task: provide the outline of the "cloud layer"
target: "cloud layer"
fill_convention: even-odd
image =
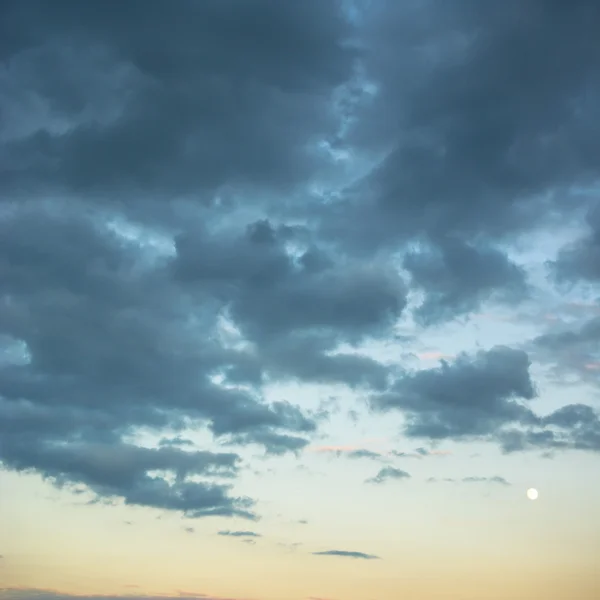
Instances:
[[[600,212],[597,207],[600,142],[600,5],[593,0],[484,3],[470,0],[368,3],[349,12],[345,3],[320,0],[288,2],[225,0],[132,3],[4,1],[0,12],[0,110],[6,117],[0,125],[0,454],[3,468],[39,474],[58,485],[86,490],[96,498],[200,516],[259,518],[255,499],[236,492],[237,478],[257,449],[270,457],[300,453],[324,432],[327,415],[299,399],[268,396],[274,386],[302,384],[336,386],[368,401],[371,412],[396,418],[404,437],[432,442],[490,442],[509,452],[532,450],[600,451],[600,416],[587,400],[544,411],[535,373],[544,367],[597,393],[600,385],[599,314],[536,326],[536,333],[516,344],[478,343],[428,369],[414,369],[406,358],[419,342],[488,309],[540,305],[563,291],[598,310],[600,294]],[[543,258],[528,259],[522,245],[534,235],[544,239]],[[374,484],[410,475],[388,465],[370,479]],[[381,452],[357,447],[347,457],[380,460]],[[371,349],[394,342],[392,359]]]

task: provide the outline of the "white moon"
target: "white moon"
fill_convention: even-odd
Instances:
[[[538,497],[538,492],[535,488],[531,488],[527,490],[527,497],[531,500],[536,500]]]

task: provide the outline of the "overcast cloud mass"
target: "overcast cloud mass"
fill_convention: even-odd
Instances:
[[[262,0],[87,0],[4,0],[0,7],[0,465],[5,472],[28,473],[90,501],[150,508],[189,519],[222,518],[211,527],[222,538],[257,538],[256,549],[270,536],[254,526],[279,508],[263,503],[262,486],[243,483],[248,472],[313,473],[318,486],[319,462],[344,473],[370,494],[409,494],[416,480],[474,483],[457,489],[511,490],[513,478],[502,466],[511,457],[600,456],[600,3],[594,0],[460,0],[290,1]],[[443,474],[458,454],[496,453],[494,462]],[[372,559],[387,553],[315,549],[307,544],[306,554]],[[319,541],[322,548],[355,543],[346,538]],[[312,493],[289,478],[290,495]]]

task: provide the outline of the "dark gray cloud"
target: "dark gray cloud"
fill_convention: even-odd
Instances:
[[[382,484],[388,481],[393,480],[398,480],[410,478],[410,474],[400,469],[390,466],[381,468],[378,473],[373,477],[366,480],[366,483],[377,484]]]
[[[0,247],[3,258],[3,290],[0,318],[3,346],[9,358],[0,365],[0,418],[3,440],[0,458],[8,468],[32,469],[58,481],[87,484],[94,493],[122,497],[129,503],[182,510],[189,514],[237,514],[250,516],[248,500],[229,499],[226,486],[185,481],[187,474],[219,475],[212,466],[224,455],[232,466],[237,455],[189,453],[164,446],[157,452],[122,443],[123,437],[141,427],[156,429],[206,425],[217,438],[257,443],[274,452],[304,447],[306,440],[286,433],[307,434],[315,430],[315,423],[299,409],[283,400],[267,406],[259,394],[219,385],[211,378],[214,373],[245,364],[245,353],[226,348],[218,342],[215,297],[190,297],[138,240],[128,241],[113,232],[99,215],[86,213],[64,204],[45,208],[15,210],[0,219]],[[177,474],[175,484],[147,473],[160,470]]]
[[[218,536],[233,537],[253,537],[251,538],[261,537],[261,534],[251,531],[237,531],[223,530],[218,532]]]
[[[12,65],[10,94],[5,95],[4,108],[13,119],[3,159],[3,186],[14,193],[18,188],[109,193],[136,190],[166,197],[225,186],[256,185],[278,188],[303,180],[317,167],[318,154],[310,145],[336,131],[337,124],[329,104],[332,90],[351,76],[355,51],[345,42],[352,33],[335,3],[310,0],[297,6],[262,0],[254,2],[209,0],[200,4],[185,0],[174,10],[159,1],[135,2],[126,9],[118,2],[84,4],[63,0],[52,4],[32,0],[2,3],[1,57]]]
[[[600,317],[593,317],[578,325],[566,325],[562,324],[539,336],[533,340],[532,349],[537,359],[552,366],[559,380],[564,382],[566,375],[574,375],[579,379],[591,383],[600,384]]]
[[[372,397],[372,406],[379,411],[402,410],[407,416],[405,434],[409,436],[437,439],[451,438],[456,439],[476,437],[492,433],[504,425],[514,422],[531,422],[537,419],[528,407],[518,402],[517,399],[532,400],[536,393],[529,372],[529,358],[525,352],[504,347],[496,347],[488,351],[481,351],[473,356],[461,355],[452,363],[443,362],[440,367],[406,374],[398,379],[389,391]]]
[[[177,257],[172,266],[174,277],[192,287],[212,290],[215,296],[228,303],[228,315],[236,324],[245,338],[260,350],[244,364],[248,381],[260,375],[260,360],[268,361],[268,375],[280,378],[289,377],[324,383],[344,383],[355,386],[385,387],[387,370],[373,359],[355,354],[332,353],[341,342],[354,343],[387,331],[406,306],[406,289],[398,274],[391,269],[358,263],[340,265],[332,260],[317,265],[307,264],[306,257],[312,250],[305,250],[297,259],[286,250],[289,232],[286,228],[276,229],[268,220],[253,223],[242,232],[221,233],[217,236],[202,231],[192,232],[177,240]],[[244,376],[239,368],[233,374],[234,379]],[[226,371],[226,376],[232,378],[232,372]]]
[[[326,212],[323,228],[360,252],[376,247],[393,246],[424,238],[430,248],[420,262],[449,263],[455,253],[446,249],[449,237],[478,250],[463,253],[475,270],[462,261],[441,279],[424,277],[421,284],[426,295],[423,318],[446,318],[468,310],[495,294],[506,301],[522,290],[522,274],[499,250],[484,250],[487,245],[544,224],[585,200],[567,195],[570,188],[597,182],[599,171],[592,157],[599,153],[600,43],[595,32],[600,26],[600,9],[594,0],[579,0],[566,7],[557,2],[511,0],[500,3],[426,1],[382,2],[365,11],[364,43],[369,50],[364,61],[366,77],[377,86],[377,95],[356,103],[354,124],[343,141],[366,153],[385,153],[385,159]],[[593,256],[587,243],[581,252]]]
[[[560,250],[556,261],[549,264],[554,275],[559,282],[566,282],[575,283],[581,281],[593,283],[600,283],[600,209],[596,207],[587,214],[587,223],[589,232],[576,242]]]
[[[322,556],[329,556],[344,557],[348,558],[369,560],[380,559],[380,557],[375,555],[368,554],[361,552],[352,551],[332,550],[327,550],[329,551],[315,552],[314,551],[313,555]]]
[[[542,418],[541,426],[506,430],[497,435],[504,452],[508,453],[534,449],[551,451],[562,450],[580,450],[592,452],[600,452],[600,413],[590,406],[581,404],[570,404],[562,407]]]
[[[476,247],[455,239],[446,238],[434,247],[423,251],[411,251],[405,255],[403,266],[410,272],[413,285],[426,293],[425,300],[416,310],[416,317],[423,325],[430,325],[449,320],[457,315],[467,315],[478,308],[484,301],[492,298],[515,302],[523,298],[526,292],[525,272],[513,263],[499,250],[488,247]]]

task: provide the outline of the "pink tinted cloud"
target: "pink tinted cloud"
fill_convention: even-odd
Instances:
[[[451,354],[446,354],[439,351],[430,351],[428,352],[418,353],[417,356],[420,360],[436,360],[451,359],[455,356]]]

